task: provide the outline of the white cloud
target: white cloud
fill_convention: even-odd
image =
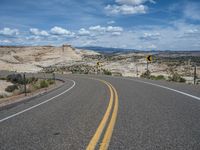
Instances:
[[[140,37],[140,39],[145,40],[158,40],[160,37],[160,33],[156,32],[157,33],[149,33],[145,32],[143,36]]]
[[[121,32],[112,32],[112,35],[117,36],[121,35]]]
[[[115,21],[113,20],[109,21],[108,20],[107,24],[115,24]]]
[[[177,20],[175,24],[170,24],[170,26],[166,27],[160,27],[159,25],[149,26],[150,25],[142,26],[136,26],[131,28],[130,31],[124,30],[122,31],[124,32],[110,32],[106,31],[107,27],[103,26],[97,27],[100,28],[104,28],[104,34],[100,34],[97,36],[88,38],[87,36],[83,36],[78,39],[71,39],[70,43],[74,45],[79,46],[83,45],[88,41],[90,42],[86,43],[91,46],[99,46],[112,47],[123,48],[125,44],[127,48],[131,48],[141,50],[176,50],[200,50],[200,44],[198,44],[200,40],[200,35],[198,35],[200,31],[200,25],[191,24]],[[190,37],[185,35],[190,33]],[[182,35],[182,38],[178,37]]]
[[[89,27],[89,30],[99,32],[122,32],[123,30],[123,28],[118,26],[111,26],[103,27],[99,25],[95,26],[93,26]]]
[[[147,12],[148,8],[147,6],[141,5],[134,6],[128,5],[119,5],[121,6],[117,5],[107,5],[105,8],[106,11],[110,14],[115,14],[113,15],[122,14],[126,14],[124,15],[129,14],[145,14]]]
[[[85,28],[81,28],[78,32],[79,35],[84,36],[90,35],[90,31],[86,30]]]
[[[33,36],[29,36],[24,38],[27,40],[34,40],[35,41],[43,39],[42,38],[42,37],[35,35]]]
[[[123,30],[123,28],[121,27],[115,26],[117,27],[113,26],[108,26],[106,29],[107,32],[122,32]]]
[[[95,26],[93,26],[89,27],[89,30],[94,31],[101,32],[105,32],[106,28],[104,27],[102,27],[99,25]]]
[[[16,29],[11,29],[6,27],[1,30],[0,31],[0,35],[7,36],[15,36],[19,34],[19,31]]]
[[[183,20],[177,20],[173,22],[170,22],[168,27],[163,27],[159,25],[152,25],[134,26],[128,30],[123,28],[119,26],[102,26],[98,25],[87,28],[82,28],[77,31],[77,35],[82,34],[86,36],[76,36],[76,38],[65,38],[70,36],[71,31],[66,32],[66,29],[60,30],[55,35],[50,32],[54,30],[53,29],[48,32],[51,35],[47,36],[33,35],[28,32],[24,31],[18,36],[14,38],[9,38],[2,36],[0,38],[0,43],[5,45],[6,43],[19,45],[24,44],[28,45],[37,44],[42,45],[47,44],[58,45],[64,43],[68,43],[77,46],[91,45],[96,46],[115,47],[120,48],[124,47],[142,50],[154,49],[163,50],[200,50],[200,25],[196,24],[192,24],[187,22]],[[41,32],[43,30],[39,29],[37,30]],[[54,29],[58,29],[59,27]]]
[[[155,2],[154,0],[116,0],[116,3],[130,5],[139,5],[144,3],[148,1],[152,3],[156,3]]]
[[[183,12],[185,16],[186,17],[190,19],[196,20],[200,20],[200,4],[199,3],[189,2],[191,3],[187,3],[185,7]]]
[[[73,36],[76,34],[72,32],[63,28],[55,26],[56,27],[53,27],[50,31],[51,34],[56,35],[62,35],[69,36]]]
[[[6,39],[4,40],[0,40],[0,43],[4,44],[11,43],[11,41]]]
[[[198,37],[196,38],[200,37],[200,30],[196,29],[189,29],[187,30],[182,34],[177,37],[182,38],[191,38]]]
[[[185,32],[187,33],[198,33],[200,31],[197,29],[190,29]]]
[[[150,45],[149,46],[148,44],[147,49],[156,49],[158,47],[156,45],[152,44]]]
[[[35,28],[31,28],[30,31],[31,34],[41,36],[48,36],[49,35],[47,31],[42,30],[40,31],[39,29]]]
[[[147,13],[148,7],[145,3],[148,2],[154,3],[155,5],[155,1],[153,0],[115,0],[116,4],[112,5],[108,5],[104,8],[107,12],[109,14],[113,15],[122,14],[126,15],[131,14],[143,14]]]

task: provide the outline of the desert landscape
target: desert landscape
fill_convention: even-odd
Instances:
[[[54,72],[66,74],[72,73],[93,74],[100,74],[115,75],[120,76],[141,77],[147,70],[147,66],[146,57],[151,54],[154,60],[148,64],[148,70],[150,71],[151,75],[156,77],[160,75],[167,79],[173,74],[176,73],[186,80],[187,83],[192,83],[194,76],[194,65],[196,65],[196,73],[197,77],[200,77],[200,52],[198,51],[191,52],[191,51],[186,52],[182,51],[177,52],[163,51],[119,51],[111,53],[105,53],[98,51],[76,48],[66,44],[58,47],[52,46],[0,46],[0,70],[3,70],[19,72],[27,72],[32,73],[43,72],[50,73]],[[96,63],[99,62],[99,65]]]

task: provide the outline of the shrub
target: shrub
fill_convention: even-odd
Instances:
[[[40,83],[40,88],[43,88],[48,87],[48,82],[45,80],[41,80]]]
[[[165,80],[165,77],[163,75],[160,75],[156,76],[155,80]]]
[[[143,73],[142,74],[140,77],[143,78],[148,78],[149,79],[151,75],[150,71],[148,70]]]
[[[32,78],[27,78],[26,81],[26,83],[30,83],[28,84],[38,81],[38,79],[34,77],[30,77]]]
[[[186,81],[186,79],[181,77],[180,78],[179,82],[185,83]]]
[[[156,80],[156,76],[152,75],[150,75],[150,79],[155,80]]]
[[[55,81],[51,79],[48,79],[47,81],[49,85],[51,85],[55,83]]]
[[[104,68],[103,73],[103,74],[108,75],[112,75],[112,74],[109,70],[105,70]]]
[[[38,90],[36,89],[40,89],[40,83],[38,82],[34,83],[32,83],[31,85],[34,89]]]
[[[5,77],[1,77],[0,80],[6,80],[6,78]]]
[[[165,80],[165,77],[163,75],[153,76],[155,75],[150,75],[150,79],[155,80]]]
[[[19,84],[23,84],[23,79],[21,74],[12,74],[7,76],[7,81],[9,81],[15,84],[18,83]]]
[[[173,73],[172,76],[168,77],[169,81],[180,82],[185,82],[187,81],[183,78],[177,73]]]
[[[18,89],[18,86],[16,85],[10,85],[4,90],[8,92],[13,92],[14,90]]]

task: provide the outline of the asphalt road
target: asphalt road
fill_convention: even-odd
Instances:
[[[6,110],[0,111],[0,150],[44,150],[62,150],[67,149],[71,150],[88,149],[95,149],[128,150],[200,150],[200,87],[196,86],[158,81],[143,80],[134,78],[122,78],[103,76],[60,75],[59,77],[66,81],[65,85],[47,94]]]

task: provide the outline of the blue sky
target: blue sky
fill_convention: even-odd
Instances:
[[[66,43],[76,46],[96,46],[122,48],[129,48],[145,50],[200,50],[200,0],[114,0],[50,0],[0,0],[0,45],[59,45]]]

